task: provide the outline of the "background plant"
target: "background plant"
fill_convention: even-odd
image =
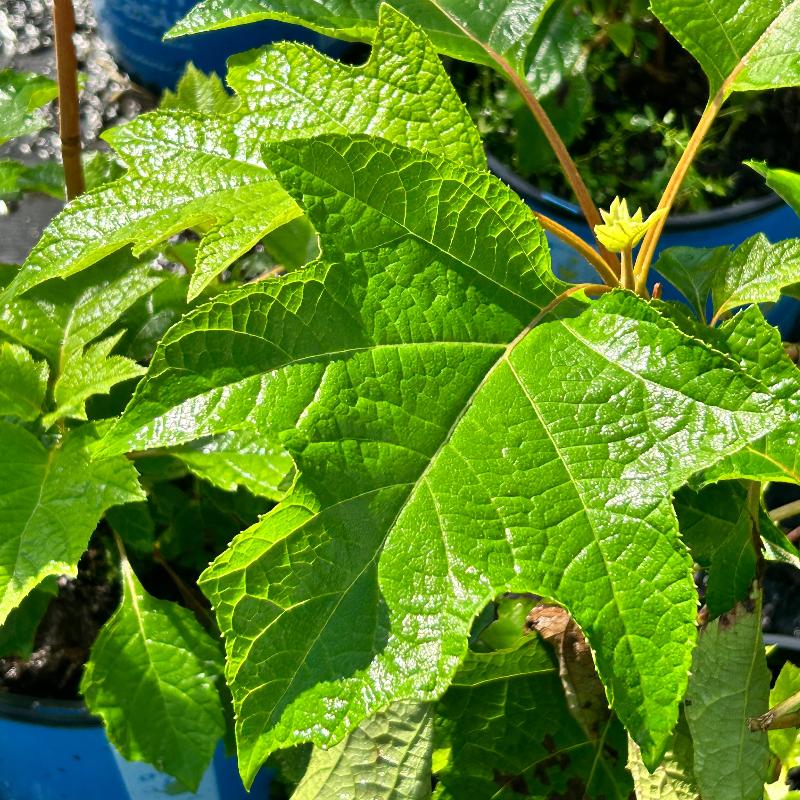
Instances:
[[[427,797],[435,773],[437,797],[593,796],[655,797],[664,787],[706,800],[763,796],[771,747],[792,764],[793,745],[746,723],[766,711],[770,698],[758,617],[764,556],[796,559],[798,554],[761,508],[764,481],[796,481],[797,370],[758,307],[798,281],[798,244],[754,238],[735,250],[667,252],[658,267],[692,302],[695,312],[650,298],[646,280],[660,228],[713,119],[731,92],[799,83],[791,58],[799,4],[749,6],[745,21],[717,0],[713,20],[700,20],[663,0],[653,10],[710,74],[712,98],[652,219],[615,219],[621,257],[573,241],[605,282],[571,287],[553,277],[543,228],[556,231],[486,171],[479,137],[446,77],[438,53],[494,64],[517,87],[552,143],[590,223],[601,222],[584,182],[526,80],[526,55],[547,5],[474,7],[452,0],[439,6],[398,3],[412,18],[372,3],[239,2],[208,0],[181,25],[181,31],[275,16],[374,44],[363,67],[347,67],[289,43],[234,58],[228,78],[241,103],[216,113],[168,109],[143,117],[109,136],[128,169],[124,177],[70,203],[3,291],[7,309],[97,272],[111,252],[132,244],[139,255],[187,227],[202,236],[187,290],[193,302],[262,237],[314,226],[318,255],[303,269],[206,298],[164,334],[122,417],[92,425],[91,466],[140,464],[169,455],[221,484],[244,483],[241,458],[274,476],[275,509],[235,538],[199,579],[225,641],[225,678],[232,694],[239,761],[246,782],[274,752],[302,796],[356,795],[369,765],[375,796]],[[99,636],[82,689],[125,756],[152,759],[192,785],[223,729],[214,680],[220,657],[188,612],[145,595],[121,545],[122,606]],[[8,611],[47,575],[73,570],[76,558],[53,559],[48,530],[19,524],[8,501],[9,575],[2,594]],[[42,460],[63,458],[81,413],[81,394],[56,397],[55,386],[41,416],[8,422],[13,437],[45,438]],[[97,336],[83,342],[77,361],[134,367]],[[164,698],[158,737],[129,704],[137,690]],[[693,561],[708,569],[707,612],[697,633]],[[140,654],[169,641],[182,644],[164,672]],[[169,720],[198,719],[197,741],[162,736]],[[133,618],[153,633],[136,654],[124,648]],[[795,675],[790,667],[772,699],[790,695]],[[19,557],[30,534],[43,565]],[[767,171],[787,195],[794,178]],[[9,325],[7,335],[24,347],[25,331]],[[647,235],[635,264],[631,252],[640,235]],[[375,764],[375,747],[395,755]],[[142,500],[134,484],[122,502]]]

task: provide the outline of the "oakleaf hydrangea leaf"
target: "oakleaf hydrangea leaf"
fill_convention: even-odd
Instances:
[[[301,475],[287,499],[218,558],[201,579],[226,639],[227,679],[234,697],[241,772],[249,782],[268,752],[304,740],[333,744],[364,719],[400,699],[426,700],[443,694],[462,659],[474,616],[504,590],[534,592],[563,602],[587,635],[613,707],[654,767],[677,719],[694,635],[695,596],[689,555],[680,542],[670,494],[693,474],[778,426],[785,415],[764,384],[746,374],[736,361],[682,331],[647,303],[626,292],[560,306],[563,318],[531,325],[563,287],[552,275],[543,232],[521,200],[491,175],[369,137],[332,136],[270,146],[270,160],[283,183],[302,202],[320,235],[325,260],[281,279],[221,297],[189,315],[166,336],[133,400],[99,452],[169,446],[227,430],[254,428],[290,452]]]
[[[694,777],[694,751],[690,732],[683,712],[682,712],[663,762],[651,773],[644,765],[637,745],[631,741],[629,751],[628,766],[634,779],[636,800],[697,800],[699,796]]]
[[[92,649],[81,684],[81,691],[90,710],[103,719],[110,740],[126,759],[146,761],[175,777],[190,790],[195,791],[224,732],[224,722],[220,697],[216,684],[222,668],[222,655],[217,645],[189,611],[174,603],[153,598],[143,588],[124,558],[121,565],[123,596],[121,605],[102,629]]]
[[[227,114],[236,111],[240,104],[240,99],[231,96],[226,90],[224,85],[216,73],[206,74],[199,70],[190,62],[179,81],[175,91],[165,90],[159,105],[160,109],[173,109],[196,112],[204,114]]]
[[[698,60],[709,79],[712,95],[725,85],[727,92],[761,90],[800,85],[800,64],[796,33],[800,24],[800,0],[752,0],[743,3],[739,0],[704,0],[700,3],[669,0],[651,0],[652,10],[672,35]]]
[[[800,239],[788,239],[772,245],[763,234],[758,234],[744,242],[726,259],[715,275],[712,285],[712,296],[715,312],[717,316],[741,306],[764,302],[776,302],[780,297],[782,288],[800,282]]]
[[[9,342],[0,343],[0,416],[12,416],[24,421],[31,421],[37,419],[41,412],[41,407],[46,393],[49,370],[45,361],[36,361],[25,348]]]
[[[696,562],[709,573],[704,602],[713,618],[732,610],[738,602],[746,600],[756,573],[756,561],[751,532],[753,524],[748,507],[746,489],[738,482],[729,481],[709,486],[698,492],[684,486],[676,495],[674,504],[684,542],[688,545]]]
[[[510,800],[525,796],[540,797],[570,796],[611,800],[627,800],[631,793],[631,780],[625,769],[627,745],[624,729],[610,714],[597,737],[589,737],[570,713],[560,684],[558,667],[544,642],[533,633],[512,646],[492,652],[469,652],[446,694],[438,703],[436,723],[437,800]]]
[[[698,644],[695,650],[686,701],[686,715],[694,746],[694,775],[703,800],[761,800],[769,761],[769,749],[766,732],[748,730],[747,721],[764,713],[768,708],[770,677],[766,662],[762,637],[760,608],[750,612],[741,604],[735,611],[712,622],[700,633]]]
[[[108,429],[106,425],[87,425],[72,431],[58,444],[47,450],[33,434],[20,427],[0,421],[0,484],[3,488],[0,498],[0,625],[17,605],[48,575],[76,575],[78,561],[104,511],[112,506],[143,499],[135,468],[123,456],[91,461],[86,448]]]
[[[336,746],[327,750],[315,749],[303,778],[292,795],[293,800],[326,800],[345,797],[354,800],[428,800],[431,796],[431,757],[433,741],[433,709],[430,703],[406,703],[397,704],[365,721]]]
[[[750,161],[745,163],[765,178],[767,185],[783,198],[796,212],[800,215],[800,174],[789,170],[769,167],[763,162]]]
[[[724,246],[714,248],[671,247],[663,251],[654,267],[657,272],[671,283],[687,300],[699,320],[706,321],[708,300],[714,278],[722,269],[725,262],[730,256],[730,249]]]
[[[57,280],[48,282],[0,307],[0,332],[30,349],[45,356],[58,375],[63,370],[69,358],[108,330],[126,310],[160,284],[170,274],[154,270],[142,263],[132,263],[130,257],[121,255],[106,260],[65,282]]]
[[[38,111],[41,107],[57,97],[58,92],[56,84],[51,80],[43,76],[31,73],[18,72],[8,69],[0,71],[0,145],[13,138],[37,132],[47,125],[46,118]]]
[[[67,418],[87,420],[85,401],[93,395],[107,393],[117,384],[144,374],[145,369],[131,359],[118,355],[110,355],[124,332],[119,333],[88,346],[82,351],[71,351],[63,366],[54,387],[55,410],[44,417],[44,425],[50,425],[57,420]]]
[[[714,346],[726,352],[746,366],[748,370],[768,384],[773,395],[785,400],[789,416],[786,422],[764,438],[746,445],[737,453],[723,460],[702,475],[701,483],[711,483],[722,480],[739,479],[800,483],[800,441],[797,434],[800,429],[800,370],[786,355],[779,332],[767,323],[757,307],[751,307],[737,314],[722,326],[722,336],[714,339]]]
[[[301,45],[283,44],[264,52],[237,57],[231,79],[243,102],[240,111],[220,116],[171,111],[150,113],[105,135],[130,170],[123,179],[75,200],[51,223],[2,300],[55,276],[64,277],[87,267],[103,256],[132,243],[135,254],[191,226],[204,233],[189,290],[190,299],[198,295],[224,269],[268,234],[303,213],[274,178],[260,152],[265,141],[330,132],[370,133],[462,160],[485,163],[479,138],[436,53],[422,32],[390,8],[384,12],[372,57],[363,67],[347,67]]]
[[[265,442],[262,435],[253,430],[239,430],[211,436],[171,449],[169,453],[182,461],[194,474],[227,491],[235,491],[238,485],[244,487],[255,495],[269,498],[277,501],[284,497],[291,484],[291,479],[294,472],[294,464],[290,456],[281,448]]]

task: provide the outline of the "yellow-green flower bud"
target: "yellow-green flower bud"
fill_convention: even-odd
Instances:
[[[621,253],[636,246],[652,226],[666,214],[666,210],[659,210],[650,215],[647,220],[643,220],[643,213],[640,207],[632,216],[628,211],[627,200],[616,197],[608,211],[600,210],[604,224],[596,225],[594,230],[598,240],[608,251]]]

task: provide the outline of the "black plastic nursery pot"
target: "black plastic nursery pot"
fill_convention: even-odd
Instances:
[[[746,201],[708,212],[670,216],[655,255],[666,249],[677,246],[709,248],[720,246],[737,246],[756,233],[763,233],[772,242],[800,236],[800,217],[777,196],[767,197]],[[532,209],[557,221],[590,243],[594,244],[594,238],[577,205],[540,190],[489,154],[489,168],[519,195]],[[548,234],[555,272],[561,279],[571,282],[596,282],[597,276],[592,267],[570,247],[552,235]],[[785,339],[796,335],[800,326],[800,302],[787,297],[773,306],[767,314],[769,321],[780,329]],[[664,299],[685,302],[685,298],[675,290],[655,271],[650,272],[650,290],[656,282],[663,282]]]
[[[174,800],[247,800],[267,800],[270,795],[270,772],[262,769],[248,796],[239,777],[236,759],[227,757],[221,742],[196,794],[186,791],[171,777],[144,763],[126,761],[109,742],[101,722],[90,714],[80,701],[39,700],[21,695],[0,692],[0,798],[12,800],[158,800],[165,797]]]

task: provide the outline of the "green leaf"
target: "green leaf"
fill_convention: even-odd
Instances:
[[[644,766],[639,749],[634,742],[630,741],[628,763],[635,785],[636,800],[697,800],[699,795],[694,776],[694,755],[692,738],[683,712],[680,717],[667,752],[661,764],[652,773]]]
[[[760,606],[753,612],[740,605],[734,612],[711,622],[700,634],[693,660],[686,700],[686,715],[694,745],[694,775],[703,800],[761,800],[769,762],[769,748],[765,731],[751,732],[747,726],[748,719],[763,714],[768,708],[770,676],[766,663],[762,638]]]
[[[148,502],[137,502],[111,508],[106,513],[106,522],[113,532],[119,535],[126,549],[140,556],[147,556],[152,555],[155,541],[155,524],[150,512]]]
[[[784,770],[792,769],[800,765],[800,739],[797,728],[768,730],[768,737],[770,748],[780,759]],[[790,662],[786,662],[783,667],[769,695],[769,707],[773,708],[791,697],[800,691],[800,669]]]
[[[76,575],[78,561],[104,511],[112,506],[140,500],[143,496],[134,467],[127,459],[120,457],[91,461],[86,448],[107,430],[107,425],[87,425],[72,431],[57,445],[47,450],[34,435],[21,428],[0,421],[0,486],[4,487],[0,499],[0,625],[23,599],[49,575]]]
[[[800,423],[800,370],[786,355],[779,332],[767,323],[758,307],[751,307],[735,316],[721,327],[722,337],[714,339],[714,346],[726,352],[767,383],[773,395],[785,399],[789,412],[788,421],[764,438],[746,445],[736,454],[723,460],[712,469],[703,474],[701,483],[711,483],[722,480],[739,479],[800,483],[800,445],[797,434]]]
[[[715,277],[730,256],[730,249],[724,246],[715,248],[674,247],[663,251],[654,268],[661,275],[669,281],[688,301],[699,320],[705,321],[707,317],[707,302]]]
[[[389,9],[384,12],[372,57],[362,68],[346,67],[305,47],[287,43],[234,58],[229,82],[242,98],[243,108],[234,114],[212,116],[174,112],[150,113],[105,135],[130,170],[124,179],[74,200],[50,225],[0,303],[54,276],[64,277],[90,266],[102,257],[131,243],[136,254],[186,228],[196,227],[204,233],[189,291],[190,299],[197,296],[224,269],[272,232],[301,215],[300,209],[275,180],[260,152],[265,142],[326,132],[367,132],[471,163],[485,163],[479,137],[429,41],[407,20]]]
[[[723,267],[717,270],[712,285],[712,296],[716,315],[720,315],[743,305],[765,302],[775,302],[780,299],[782,288],[800,282],[800,239],[788,239],[772,245],[763,234],[758,234],[743,242],[723,263]]]
[[[173,109],[196,112],[204,114],[227,114],[236,111],[240,104],[240,99],[233,97],[228,93],[219,77],[214,73],[206,74],[198,69],[190,62],[178,83],[175,93],[168,89],[164,93],[159,105],[161,109]]]
[[[204,438],[170,450],[170,454],[180,459],[194,474],[227,491],[235,491],[238,486],[243,486],[256,495],[266,497],[277,501],[283,498],[290,486],[294,468],[293,460],[284,450],[264,442],[262,436],[251,430],[241,430]]]
[[[747,490],[737,482],[726,482],[709,486],[699,492],[685,487],[676,494],[674,502],[682,536],[696,562],[709,572],[705,600],[709,612],[713,618],[732,610],[737,603],[746,599],[756,572],[756,562],[751,533],[753,524],[747,505]]]
[[[102,629],[92,649],[81,684],[81,691],[91,712],[103,718],[110,741],[127,760],[145,761],[176,778],[191,791],[195,791],[224,732],[224,722],[219,692],[215,684],[222,668],[222,656],[216,644],[188,610],[173,603],[154,598],[143,589],[127,561],[123,560],[121,566],[123,597],[122,604]]]
[[[670,0],[651,0],[652,10],[673,36],[698,60],[709,79],[712,95],[724,87],[724,92],[763,90],[800,85],[800,61],[797,57],[797,30],[800,25],[800,0],[760,0],[743,4],[740,0],[709,0],[687,3]]]
[[[428,703],[398,703],[364,722],[337,745],[327,750],[315,749],[303,778],[292,795],[293,800],[329,800],[333,798],[348,798],[352,800],[424,800],[431,797],[431,756],[433,740],[433,708]]]
[[[4,624],[0,628],[0,658],[16,657],[27,660],[32,654],[38,627],[53,598],[58,592],[58,582],[54,577],[49,577],[27,595],[18,606],[8,616]]]
[[[49,426],[59,419],[69,418],[87,420],[85,401],[90,397],[97,394],[106,394],[118,383],[141,376],[146,370],[135,362],[123,356],[110,354],[123,334],[122,330],[119,333],[88,346],[82,352],[68,348],[63,370],[59,375],[54,388],[55,410],[44,417],[44,424]]]
[[[218,0],[206,0],[197,5],[167,33],[167,38],[271,19],[305,25],[320,33],[356,41],[372,41],[380,9],[387,8],[377,0],[325,0],[318,2],[311,0]],[[467,53],[480,61],[483,52],[428,0],[394,0],[391,5],[423,28],[442,52],[459,57]]]
[[[46,126],[47,122],[38,109],[57,97],[58,92],[56,84],[44,76],[7,69],[0,71],[0,145],[13,138],[37,132]]]
[[[287,449],[302,474],[288,498],[218,559],[201,580],[226,638],[228,679],[234,696],[241,769],[248,782],[268,752],[309,738],[318,744],[336,742],[363,719],[400,699],[426,700],[443,693],[463,655],[473,619],[498,592],[531,591],[563,602],[588,636],[614,708],[645,751],[648,764],[657,761],[676,720],[694,635],[695,597],[689,554],[682,548],[669,497],[689,476],[780,424],[783,411],[734,361],[680,329],[630,293],[616,292],[591,305],[577,301],[560,306],[564,319],[530,326],[563,287],[552,275],[543,232],[520,199],[489,174],[367,137],[323,137],[269,148],[275,169],[306,206],[328,262],[222,297],[186,317],[166,336],[133,400],[102,448],[105,453],[168,446],[227,430],[255,429]]]
[[[514,647],[490,653],[470,652],[437,707],[436,730],[437,800],[451,800],[468,797],[472,800],[509,800],[521,797],[572,797],[625,800],[631,796],[631,780],[625,769],[627,737],[618,721],[610,717],[597,738],[589,737],[571,715],[562,690],[557,667],[543,642],[534,633]]]
[[[25,296],[0,306],[0,332],[46,357],[58,375],[62,372],[69,358],[114,325],[122,314],[140,298],[146,295],[163,281],[170,274],[151,269],[147,264],[133,262],[128,256],[121,255],[102,262],[80,275],[72,277],[67,281],[54,280],[37,287]]]
[[[765,162],[748,161],[744,163],[753,169],[765,178],[767,185],[771,188],[793,208],[800,215],[800,174],[789,170],[769,167]]]
[[[46,393],[49,370],[46,362],[34,360],[30,353],[24,348],[9,342],[2,342],[0,346],[0,416],[12,416],[24,421],[31,421],[37,419],[41,412],[41,407]]]

